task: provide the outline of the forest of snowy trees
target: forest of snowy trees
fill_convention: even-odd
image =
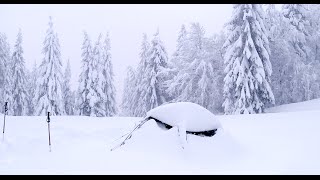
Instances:
[[[125,92],[121,106],[124,116],[141,116],[156,105],[172,102],[187,101],[200,104],[214,113],[227,114],[262,113],[266,108],[271,106],[304,101],[320,97],[320,59],[318,46],[319,38],[319,32],[320,5],[288,4],[283,5],[281,10],[276,9],[275,5],[245,4],[238,4],[234,6],[232,16],[221,33],[210,36],[205,35],[205,29],[198,23],[192,23],[187,27],[183,24],[178,35],[176,49],[171,59],[167,61],[167,55],[162,43],[158,43],[158,52],[159,59],[155,62],[154,53],[156,42],[160,42],[156,34],[153,38],[150,45],[145,34],[142,39],[140,62],[136,68],[128,66],[128,72],[125,81]]]
[[[54,26],[51,16],[42,48],[43,58],[39,66],[35,63],[31,71],[26,68],[23,53],[23,35],[20,30],[12,50],[5,34],[0,32],[0,103],[8,102],[9,115],[19,116],[28,115],[45,115],[48,110],[54,115],[74,115],[106,117],[119,115],[124,116],[144,116],[147,111],[165,103],[186,101],[196,103],[217,114],[228,114],[263,113],[267,107],[320,98],[320,55],[318,43],[320,39],[320,5],[296,4],[284,4],[280,10],[273,5],[249,4],[238,4],[233,6],[233,13],[222,31],[216,34],[210,34],[197,22],[181,26],[177,39],[175,51],[172,55],[168,54],[159,29],[150,36],[143,34],[141,38],[141,50],[139,55],[140,61],[136,67],[128,67],[124,85],[124,92],[121,96],[123,102],[116,102],[117,93],[114,84],[114,78],[110,38],[108,31],[104,37],[101,33],[94,44],[86,31],[83,32],[82,57],[78,62],[82,65],[77,91],[72,91],[70,87],[71,71],[69,59],[63,66],[58,35],[54,30]]]
[[[30,73],[26,68],[23,53],[22,43],[23,38],[20,30],[11,55],[10,46],[4,33],[0,33],[0,84],[1,102],[8,102],[8,115],[18,116],[33,115],[46,115],[47,111],[54,115],[76,115],[99,116],[114,116],[117,112],[115,100],[115,88],[113,84],[113,73],[110,49],[110,41],[108,32],[103,40],[101,34],[92,49],[91,42],[86,32],[84,32],[84,38],[82,60],[82,71],[79,80],[79,87],[77,92],[73,92],[70,87],[71,73],[70,63],[68,59],[65,69],[63,69],[58,35],[54,30],[52,18],[50,16],[48,27],[42,48],[43,58],[40,66],[35,65]],[[2,114],[5,109],[1,109]]]

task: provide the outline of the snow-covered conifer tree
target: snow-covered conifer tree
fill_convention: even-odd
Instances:
[[[179,70],[176,76],[171,79],[169,84],[167,83],[168,87],[167,92],[172,96],[174,102],[185,101],[196,103],[214,112],[215,102],[215,97],[218,91],[217,84],[217,72],[214,67],[216,57],[212,57],[212,52],[208,51],[217,51],[217,49],[213,49],[213,43],[210,42],[209,39],[204,37],[205,32],[203,28],[199,23],[191,23],[191,29],[185,38],[184,43],[179,46],[184,47],[184,51],[180,52],[181,59],[178,66],[177,64],[176,66]],[[180,40],[181,38],[177,39]]]
[[[100,34],[96,43],[93,50],[93,56],[90,62],[89,63],[89,75],[90,87],[88,97],[89,101],[89,105],[91,109],[90,114],[90,116],[95,116],[100,117],[105,116],[106,112],[105,113],[104,100],[105,98],[102,89],[102,82],[103,84],[102,77],[103,79],[102,71],[102,67],[101,65],[103,53],[102,55],[102,50],[101,38],[102,38],[101,34]]]
[[[175,66],[179,67],[184,64],[185,60],[186,52],[188,49],[188,39],[187,35],[188,33],[185,26],[186,25],[182,25],[178,36],[177,42],[176,49],[172,56],[172,62]]]
[[[132,70],[134,77],[134,81],[133,79],[131,83],[129,83],[133,85],[131,91],[132,89],[132,97],[130,97],[130,101],[128,103],[128,109],[130,109],[132,116],[144,116],[144,114],[147,110],[143,100],[142,102],[141,99],[141,95],[144,90],[145,92],[142,81],[146,78],[146,69],[148,65],[149,57],[150,44],[148,41],[147,35],[144,32],[143,37],[143,39],[141,45],[140,57],[140,61],[139,63],[136,71]]]
[[[1,32],[0,34],[0,84],[4,85],[5,69],[5,54],[4,49],[5,43],[4,45],[3,36]],[[3,95],[4,87],[2,86],[0,86],[0,93],[1,97],[0,100],[1,102],[5,101],[3,99]],[[1,113],[3,111],[1,110],[0,110]]]
[[[44,43],[43,51],[44,57],[41,64],[39,68],[39,77],[37,82],[36,95],[36,99],[37,104],[35,110],[35,115],[46,115],[47,112],[49,112],[53,115],[60,115],[65,114],[62,97],[62,87],[63,81],[62,70],[62,66],[59,41],[57,36],[54,32],[52,19],[50,15],[49,23],[49,27],[46,33],[47,33],[45,38]]]
[[[12,57],[12,83],[13,81],[12,88],[12,93],[13,101],[12,105],[13,115],[17,116],[21,116],[29,114],[28,113],[28,96],[26,88],[26,80],[25,63],[23,55],[22,42],[22,37],[21,30],[19,30],[19,32],[17,36],[17,38]]]
[[[84,39],[82,47],[82,67],[81,73],[79,78],[79,82],[77,100],[77,108],[79,112],[79,116],[80,115],[90,116],[91,112],[91,109],[88,95],[91,88],[91,82],[89,78],[89,73],[91,73],[92,69],[90,68],[90,64],[92,60],[92,49],[91,42],[86,32],[84,32]]]
[[[171,98],[170,102],[171,101],[175,101],[175,100],[180,93],[177,89],[179,85],[175,84],[179,81],[178,73],[181,73],[185,67],[187,62],[188,62],[189,48],[189,44],[188,33],[186,29],[185,25],[182,25],[180,31],[178,35],[177,43],[175,52],[174,52],[170,61],[169,62],[169,69],[171,69],[171,74],[170,79],[169,77],[167,81],[165,81],[166,91]]]
[[[4,102],[8,102],[8,110],[7,114],[10,115],[14,114],[13,113],[12,108],[13,99],[12,98],[12,60],[10,56],[10,46],[7,40],[7,38],[5,34],[0,34],[0,42],[1,46],[0,53],[0,61],[2,61],[4,66],[4,70],[3,75],[4,73],[3,81],[2,92],[3,102],[1,102],[2,106],[1,104],[2,108],[4,106]],[[1,112],[4,112],[4,110],[5,109],[1,108]]]
[[[302,60],[307,61],[310,51],[309,53],[310,50],[306,44],[307,42],[307,36],[311,35],[310,34],[307,30],[310,22],[309,21],[307,15],[308,14],[307,9],[307,5],[301,4],[284,4],[282,7],[282,12],[285,18],[289,21],[292,26],[292,28],[290,28],[290,32],[291,30],[293,34],[290,38],[292,44],[295,49],[297,54],[305,59]]]
[[[144,115],[147,111],[156,107],[166,102],[166,94],[165,89],[163,84],[165,80],[165,77],[163,73],[167,70],[168,62],[168,56],[163,44],[159,36],[159,29],[155,34],[153,39],[152,44],[148,53],[147,63],[145,71],[145,75],[141,83],[141,88],[142,90],[139,101],[142,105],[138,107],[142,109],[140,115]]]
[[[66,68],[64,73],[63,86],[63,98],[65,110],[66,115],[73,115],[74,111],[74,106],[72,97],[72,93],[70,85],[71,76],[71,72],[70,63],[69,59],[68,59]]]
[[[110,51],[111,47],[110,44],[109,33],[107,33],[106,36],[105,40],[103,45],[102,60],[100,64],[102,65],[102,87],[101,87],[104,94],[105,113],[108,117],[116,115],[117,111],[116,103],[115,98],[116,94],[116,90],[114,86],[114,79],[113,66],[111,60],[111,55]]]
[[[134,92],[136,89],[136,83],[137,79],[136,78],[134,69],[130,66],[127,69],[127,74],[125,79],[123,93],[121,107],[121,113],[123,116],[127,116],[131,117],[134,116],[133,108],[132,104],[136,104],[133,102],[134,96]]]
[[[38,76],[37,71],[37,65],[35,60],[31,73],[30,71],[28,74],[27,79],[27,83],[26,87],[28,92],[27,102],[28,106],[28,113],[26,113],[30,116],[34,115],[35,103],[34,101],[35,93],[36,84]]]
[[[236,4],[234,8],[231,20],[227,25],[229,26],[230,33],[224,45],[226,52],[224,58],[226,67],[225,70],[226,75],[224,79],[224,94],[225,100],[223,104],[226,114],[235,114],[259,113],[264,112],[265,107],[269,104],[274,104],[274,96],[270,84],[270,77],[272,73],[272,67],[269,58],[270,54],[269,43],[267,36],[267,32],[264,23],[264,13],[260,4]]]

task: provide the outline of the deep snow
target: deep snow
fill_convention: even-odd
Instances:
[[[201,137],[189,134],[185,149],[181,148],[176,128],[165,130],[158,128],[154,121],[149,121],[133,134],[132,138],[124,145],[114,151],[109,150],[122,141],[117,138],[130,131],[141,118],[122,117],[102,118],[70,116],[51,117],[51,130],[52,152],[49,153],[46,117],[16,117],[8,116],[6,120],[6,129],[4,139],[0,138],[0,174],[320,174],[320,130],[320,111],[300,111],[251,115],[223,115],[217,116],[222,126],[213,137]],[[298,108],[299,104],[294,104],[292,108]],[[3,116],[1,116],[1,127],[2,131]]]
[[[312,111],[317,110],[315,111],[320,111],[320,97],[319,99],[315,99],[307,101],[296,103],[287,104],[275,107],[274,107],[267,109],[267,112],[275,112],[273,113],[280,112],[288,112],[305,111]]]

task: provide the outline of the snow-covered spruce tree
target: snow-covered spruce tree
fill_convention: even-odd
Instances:
[[[31,72],[28,73],[27,80],[27,84],[26,86],[28,94],[27,100],[28,108],[28,113],[26,113],[30,116],[34,115],[35,102],[34,101],[35,93],[35,89],[38,75],[37,70],[37,66],[36,61],[35,61]]]
[[[180,54],[181,59],[179,67],[180,71],[178,73],[168,85],[170,85],[167,90],[170,95],[175,95],[173,102],[186,101],[196,103],[210,110],[213,110],[213,83],[213,70],[212,63],[206,53],[204,46],[206,40],[204,36],[205,32],[203,28],[199,23],[191,23],[191,29],[188,35],[188,39],[183,41],[188,44],[183,44],[179,47],[188,47],[184,52]]]
[[[114,86],[114,77],[113,66],[111,60],[111,54],[110,52],[111,48],[110,44],[109,33],[107,33],[106,36],[102,49],[103,50],[102,55],[102,62],[99,64],[103,65],[102,68],[102,87],[101,87],[104,94],[105,114],[108,117],[113,116],[117,114],[117,110],[115,98],[116,94],[116,90]]]
[[[269,41],[270,43],[276,40],[278,37],[282,28],[283,28],[280,23],[284,22],[282,14],[276,9],[275,4],[269,4],[266,9],[266,15],[265,24],[266,28],[268,31],[269,37],[268,35]]]
[[[305,28],[308,33],[307,39],[307,43],[306,44],[310,52],[308,55],[308,57],[305,69],[307,70],[299,73],[303,73],[304,77],[304,83],[305,99],[308,100],[316,98],[318,98],[320,94],[320,73],[319,69],[320,65],[320,54],[319,50],[320,32],[319,34],[320,26],[319,22],[320,14],[320,5],[318,4],[314,4],[310,5],[303,5],[307,7],[305,13],[304,13],[308,22],[306,27]],[[307,72],[309,73],[304,73]]]
[[[205,44],[204,42],[204,47],[206,54],[206,60],[212,63],[213,73],[213,82],[212,87],[213,85],[212,92],[211,91],[213,98],[212,107],[212,112],[217,113],[223,113],[224,111],[222,105],[224,99],[223,96],[223,89],[224,69],[223,62],[224,64],[223,56],[224,52],[222,51],[222,47],[225,41],[226,41],[226,37],[224,33],[220,32],[219,34],[215,34],[213,37],[207,38],[207,40]]]
[[[133,95],[136,88],[136,82],[137,80],[135,74],[135,70],[130,66],[128,67],[127,68],[127,74],[124,82],[124,86],[122,99],[121,108],[121,115],[130,117],[134,116],[133,110],[132,107],[133,107],[132,104],[136,104],[133,102],[134,96],[135,95]]]
[[[189,44],[188,33],[184,24],[183,24],[179,32],[177,42],[176,49],[172,56],[171,60],[169,62],[169,67],[171,70],[171,74],[170,78],[166,81],[165,80],[166,91],[172,99],[170,100],[175,102],[175,98],[178,97],[181,92],[177,89],[179,85],[174,83],[179,83],[179,78],[180,80],[181,76],[177,76],[179,72],[181,73],[182,69],[184,69],[188,60]]]
[[[289,21],[292,26],[289,31],[292,31],[293,35],[295,35],[290,38],[290,41],[295,49],[297,54],[302,57],[304,62],[308,61],[309,57],[310,50],[306,44],[307,44],[307,36],[309,36],[308,27],[310,22],[309,22],[307,14],[308,14],[307,5],[301,4],[284,4],[282,7],[282,13],[285,18]]]
[[[21,30],[19,30],[19,32],[17,36],[17,38],[12,57],[12,78],[13,82],[12,87],[12,93],[13,101],[12,105],[13,113],[14,116],[20,116],[27,115],[28,111],[28,105],[27,100],[28,96],[26,88],[26,82],[25,64],[23,56],[22,41],[22,37]]]
[[[166,102],[166,96],[165,89],[163,84],[165,80],[165,77],[163,73],[167,70],[168,56],[163,44],[159,37],[159,31],[157,31],[154,36],[150,49],[148,52],[145,74],[143,77],[142,82],[137,86],[141,86],[142,91],[138,103],[139,103],[138,107],[140,111],[139,115],[145,115],[146,112]]]
[[[317,91],[318,87],[317,78],[317,54],[318,54],[317,49],[319,37],[317,30],[319,27],[316,19],[320,18],[320,14],[318,11],[320,6],[315,5],[307,7],[307,5],[284,5],[281,13],[275,9],[274,5],[269,5],[266,10],[267,14],[267,26],[269,33],[270,48],[272,53],[270,59],[273,66],[273,72],[271,77],[273,90],[277,105],[303,101],[317,97]],[[304,40],[300,42],[296,41],[298,39]],[[303,49],[308,51],[302,52]],[[302,45],[301,48],[297,45]]]
[[[149,57],[149,53],[151,45],[148,41],[147,35],[144,32],[143,37],[143,39],[141,44],[140,59],[136,72],[132,69],[134,72],[134,80],[130,83],[133,85],[132,88],[132,96],[129,100],[128,105],[132,116],[144,116],[145,112],[147,112],[146,107],[143,101],[141,101],[141,95],[145,90],[143,86],[143,81],[146,77],[146,72],[145,74],[148,65]]]
[[[79,114],[77,109],[76,106],[77,92],[77,90],[72,90],[71,92],[70,103],[72,108],[72,112],[71,115],[75,115]]]
[[[313,5],[309,5],[310,12],[308,12],[312,15],[309,15],[310,20],[309,33],[311,34],[308,38],[309,41],[308,44],[311,48],[312,46],[312,50],[314,58],[313,58],[315,62],[320,62],[320,50],[319,46],[320,46],[318,42],[320,41],[320,32],[319,34],[320,28],[320,23],[318,23],[320,18],[320,4],[311,4]],[[319,70],[318,72],[320,73]]]
[[[176,72],[175,76],[173,76],[167,81],[166,82],[167,92],[172,98],[173,96],[173,102],[178,101],[185,101],[181,99],[181,97],[182,91],[186,84],[181,81],[190,81],[189,77],[185,76],[189,76],[188,67],[191,62],[192,62],[194,54],[196,54],[197,53],[191,44],[190,33],[186,31],[185,25],[182,25],[181,29],[178,36],[176,50],[173,54],[171,61],[174,67],[174,71]]]
[[[89,38],[87,33],[84,31],[84,39],[82,47],[82,67],[81,73],[79,79],[79,83],[77,97],[77,108],[79,112],[79,115],[90,116],[91,112],[91,109],[88,95],[91,88],[91,82],[89,78],[89,71],[91,74],[92,68],[90,68],[90,64],[92,61],[92,49],[91,42]]]
[[[46,115],[48,111],[53,115],[61,115],[65,114],[62,97],[62,83],[63,79],[62,72],[62,66],[59,41],[56,34],[54,32],[52,19],[50,16],[49,23],[49,27],[46,33],[47,33],[44,42],[44,46],[42,51],[44,55],[42,62],[39,68],[39,77],[37,83],[36,94],[35,98],[37,103],[35,110],[35,115]]]
[[[7,38],[5,34],[0,34],[1,47],[0,54],[1,61],[3,62],[4,66],[4,72],[2,91],[3,102],[1,102],[1,108],[1,112],[4,112],[4,108],[2,108],[4,106],[4,102],[8,102],[8,109],[7,113],[8,115],[12,115],[13,114],[12,107],[12,101],[13,103],[12,94],[12,60],[10,56],[10,46],[8,42],[7,43]]]
[[[273,72],[271,78],[271,82],[273,91],[276,101],[276,105],[291,103],[295,102],[294,98],[298,98],[292,95],[296,88],[293,84],[295,76],[294,67],[294,61],[298,61],[298,55],[294,53],[294,50],[285,39],[280,38],[274,42],[270,42],[270,48],[272,52],[270,59],[273,66]]]
[[[181,26],[180,33],[179,31],[177,42],[176,49],[172,56],[171,60],[175,67],[179,67],[183,65],[186,60],[186,56],[188,48],[188,36],[187,38],[188,33],[184,24]],[[176,70],[179,71],[179,69]]]
[[[264,24],[264,13],[260,4],[238,4],[234,6],[232,18],[227,24],[229,27],[230,33],[223,47],[227,49],[224,58],[226,67],[225,70],[226,75],[224,79],[224,94],[225,100],[223,104],[226,114],[243,114],[262,113],[267,105],[275,102],[273,93],[270,84],[270,77],[272,73],[272,67],[269,58],[270,54],[269,43],[266,33],[267,33]]]
[[[102,83],[103,83],[102,79],[103,79],[101,63],[102,55],[102,50],[101,38],[102,38],[101,34],[100,34],[93,50],[93,56],[90,62],[89,63],[89,79],[90,87],[88,96],[90,109],[90,116],[94,116],[101,117],[106,115],[105,111],[104,100],[105,99],[104,94],[102,90]]]
[[[0,34],[0,84],[4,85],[5,69],[5,61],[4,57],[5,59],[4,45],[3,36],[1,32]],[[1,105],[4,100],[3,99],[3,95],[4,87],[2,86],[0,86],[0,95],[1,95],[0,97]],[[3,111],[1,110],[0,110],[1,113]]]
[[[74,106],[72,97],[72,93],[70,85],[71,73],[70,62],[68,58],[66,69],[65,67],[65,69],[63,83],[63,98],[65,110],[66,115],[73,115],[74,113]]]
[[[286,21],[282,13],[275,8],[275,5],[272,4],[267,6],[266,13],[266,27],[269,32],[269,41],[271,53],[270,58],[269,58],[273,67],[273,72],[271,76],[271,82],[274,95],[276,101],[276,105],[286,104],[289,103],[293,103],[297,97],[293,96],[293,92],[296,92],[297,88],[293,85],[297,85],[295,71],[295,61],[299,61],[299,56],[295,52],[294,46],[291,46],[290,40],[292,36],[294,36],[290,30],[290,22]]]

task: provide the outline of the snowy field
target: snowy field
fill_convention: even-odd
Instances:
[[[52,151],[49,152],[46,117],[7,117],[5,136],[0,138],[0,174],[144,174],[320,174],[320,120],[319,99],[307,102],[292,104],[270,109],[269,112],[281,112],[256,115],[240,115],[218,116],[222,127],[213,137],[201,137],[188,134],[186,147],[182,150],[177,133],[177,129],[164,130],[157,127],[154,121],[147,122],[140,130],[135,132],[130,140],[125,145],[113,151],[109,150],[121,141],[116,140],[130,130],[140,118],[127,118],[123,117],[105,118],[95,118],[71,116],[51,117],[51,133]],[[1,129],[2,131],[3,116],[1,116]],[[291,110],[296,111],[301,110],[297,112],[287,112]]]
[[[320,99],[313,99],[313,100],[296,103],[295,103],[284,105],[279,106],[271,108],[268,109],[267,112],[275,112],[273,113],[280,112],[288,112],[305,111],[313,111],[315,110],[320,111]]]

